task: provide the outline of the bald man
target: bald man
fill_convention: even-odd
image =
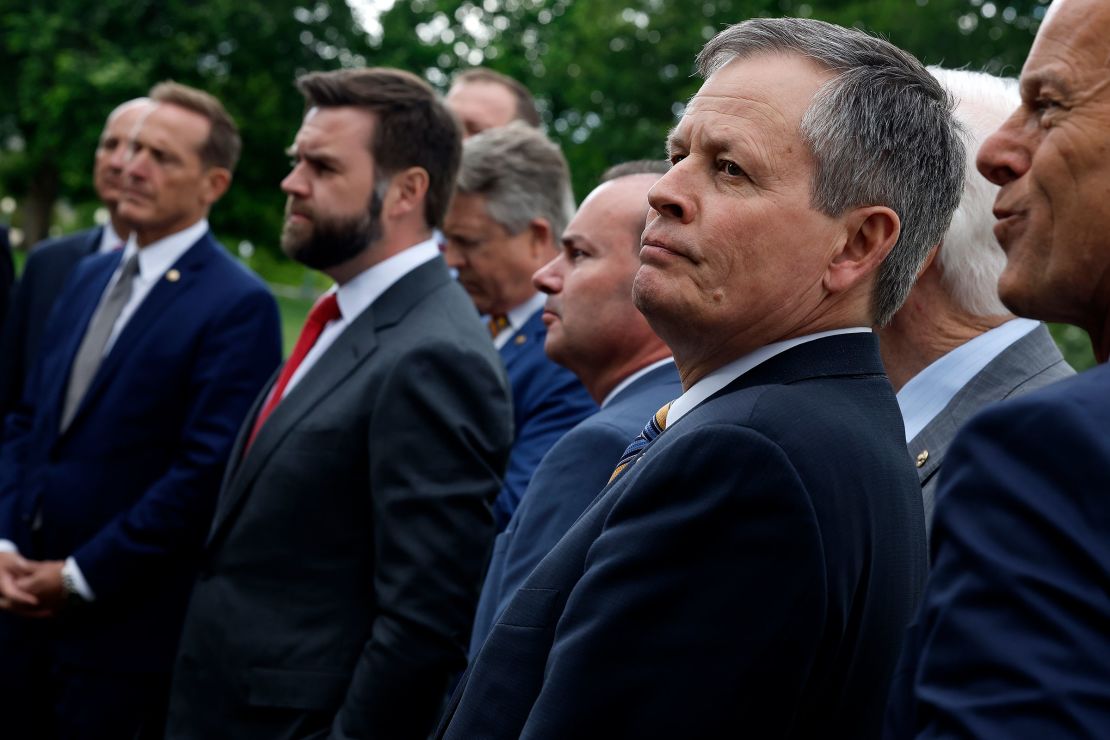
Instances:
[[[105,224],[59,238],[42,241],[33,247],[25,265],[21,280],[13,292],[11,311],[3,326],[0,355],[0,439],[3,433],[3,419],[22,395],[25,379],[38,352],[45,324],[55,301],[72,269],[84,257],[99,252],[107,252],[122,246],[130,235],[131,227],[119,214],[126,141],[130,133],[153,104],[146,98],[138,98],[120,104],[109,114],[95,150],[93,178],[97,195],[108,211],[109,219]]]

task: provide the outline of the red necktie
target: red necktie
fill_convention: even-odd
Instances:
[[[257,416],[251,435],[244,450],[244,454],[249,449],[264,423],[280,402],[290,380],[329,322],[340,318],[341,314],[335,293],[331,292],[319,298],[310,311],[289,359],[284,366],[270,396]]]

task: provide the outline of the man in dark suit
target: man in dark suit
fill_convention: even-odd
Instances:
[[[699,54],[699,70],[707,78],[669,138],[671,170],[654,185],[633,293],[636,304],[672,350],[686,392],[654,415],[615,468],[613,480],[512,596],[457,691],[439,734],[448,738],[682,737],[876,737],[901,638],[926,574],[924,530],[919,488],[901,438],[901,418],[869,327],[886,322],[909,291],[917,269],[944,232],[957,201],[964,157],[943,91],[916,60],[889,44],[859,32],[805,19],[759,19],[728,27]]]
[[[293,169],[281,185],[288,196],[282,246],[290,256],[332,277],[338,285],[315,305],[291,358],[250,414],[235,449],[188,614],[175,674],[168,733],[171,738],[425,738],[433,726],[450,678],[465,666],[466,641],[494,528],[491,507],[512,439],[508,387],[495,351],[465,294],[448,273],[431,230],[442,221],[460,156],[458,125],[425,82],[406,72],[382,68],[311,74],[297,81],[309,107],[292,146]]]
[[[941,477],[932,542],[933,570],[900,668],[910,692],[892,695],[890,737],[996,737],[1019,738],[1103,737],[1110,725],[1110,497],[1110,301],[1107,191],[1110,186],[1110,90],[1106,83],[1106,61],[1110,56],[1110,6],[1099,0],[1060,0],[1040,28],[1021,75],[1022,104],[982,146],[977,162],[981,173],[1001,188],[994,204],[995,232],[1008,258],[998,283],[1001,301],[1019,316],[1078,324],[1089,332],[1099,366],[1030,394],[990,407],[974,418],[954,440]]]
[[[560,237],[574,210],[566,162],[558,147],[537,130],[518,122],[466,139],[455,192],[445,220],[445,256],[480,313],[488,317],[489,329],[507,371],[512,389],[515,436],[503,487],[494,506],[498,530],[503,530],[519,502],[539,462],[556,440],[598,408],[574,373],[550,360],[544,353],[545,327],[542,318],[543,295],[532,286],[532,274],[556,255]]]
[[[986,404],[1020,395],[1074,374],[1043,323],[1015,317],[997,298],[997,280],[1005,264],[1005,256],[992,233],[991,204],[998,189],[975,171],[975,156],[983,140],[1004,121],[1019,101],[1016,81],[973,71],[930,68],[930,72],[957,100],[956,116],[962,127],[967,158],[963,194],[949,230],[926,264],[905,304],[879,333],[883,362],[895,390],[906,428],[906,440],[921,481],[927,536],[931,531],[936,489],[942,460],[958,429]]]
[[[532,280],[547,297],[542,318],[547,326],[545,354],[575,373],[601,409],[565,434],[542,459],[505,531],[499,533],[483,587],[471,640],[471,656],[477,653],[501,611],[522,582],[565,533],[608,481],[614,460],[618,459],[629,441],[660,406],[681,394],[681,385],[668,347],[658,338],[632,303],[632,280],[639,265],[638,254],[646,217],[648,189],[669,166],[665,161],[628,162],[608,172],[605,180],[583,203],[563,234],[561,253],[537,272]]]
[[[119,214],[134,227],[125,249],[84,260],[71,274],[45,332],[43,348],[18,409],[9,418],[0,467],[0,650],[0,707],[13,737],[117,738],[158,736],[164,724],[169,675],[186,602],[234,435],[253,398],[281,359],[277,307],[264,284],[232,260],[210,234],[205,216],[227,188],[240,147],[236,126],[215,97],[171,82],[153,88],[151,105],[130,137]]]
[[[130,233],[130,227],[119,215],[127,139],[135,126],[150,108],[150,99],[140,98],[120,104],[109,115],[95,151],[93,177],[95,191],[109,213],[109,220],[103,225],[62,237],[41,242],[33,247],[24,266],[20,281],[14,293],[9,317],[0,324],[3,328],[0,338],[0,421],[20,399],[26,378],[36,357],[50,312],[71,271],[82,258],[98,252],[106,252],[122,247]]]

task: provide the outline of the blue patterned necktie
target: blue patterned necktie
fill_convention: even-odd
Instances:
[[[668,411],[673,401],[666,404],[655,413],[638,436],[629,444],[608,481],[611,482],[632,463],[655,438],[666,428]]]

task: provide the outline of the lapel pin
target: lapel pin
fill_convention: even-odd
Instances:
[[[514,340],[515,344],[520,345],[526,343],[526,336],[522,334],[518,334]]]
[[[181,278],[181,273],[176,269],[170,269],[165,275],[166,279],[170,282],[176,282]]]
[[[916,466],[919,468],[923,466],[926,462],[928,460],[929,454],[928,450],[924,450],[918,454],[916,458]]]

